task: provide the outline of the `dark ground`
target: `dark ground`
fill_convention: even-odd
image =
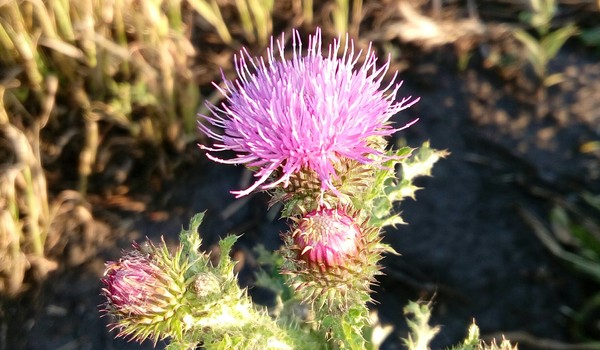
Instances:
[[[476,50],[466,70],[459,71],[455,53],[449,46],[428,52],[409,51],[408,68],[400,76],[406,83],[399,94],[421,96],[421,102],[401,116],[400,123],[413,116],[420,116],[420,122],[398,135],[414,147],[429,139],[434,148],[450,150],[452,155],[436,164],[432,177],[421,179],[416,201],[407,200],[399,207],[408,225],[387,230],[386,238],[401,255],[384,259],[386,276],[382,277],[374,297],[379,303],[374,306],[383,322],[397,325],[396,331],[386,342],[385,350],[401,348],[399,337],[407,336],[401,311],[409,300],[434,298],[434,322],[443,327],[432,347],[436,349],[456,343],[463,335],[474,318],[484,334],[509,333],[519,340],[521,349],[539,348],[540,342],[529,344],[524,335],[569,343],[576,342],[571,332],[571,315],[596,288],[548,252],[519,214],[521,209],[526,209],[546,221],[550,207],[548,198],[540,198],[538,188],[562,197],[580,192],[584,189],[600,191],[598,156],[579,153],[582,143],[600,138],[600,64],[597,57],[572,41],[553,63],[552,70],[565,72],[566,82],[549,90],[547,115],[536,118],[534,93],[521,72],[507,80],[499,71],[484,67],[485,60]],[[90,256],[75,242],[67,246],[68,259],[74,260],[70,268],[62,268],[47,279],[40,291],[4,305],[0,347],[7,349],[151,349],[152,345],[115,340],[105,327],[107,320],[98,316],[103,261],[118,258],[120,249],[128,248],[131,240],[146,236],[156,239],[163,233],[168,242],[174,242],[181,226],[196,212],[206,210],[207,218],[201,228],[207,247],[216,242],[217,236],[229,233],[244,233],[239,243],[237,257],[242,258],[244,270],[252,270],[251,247],[260,242],[272,250],[278,247],[278,234],[287,227],[274,210],[267,211],[267,195],[261,194],[237,201],[227,191],[242,187],[243,168],[209,163],[195,146],[190,146],[184,164],[167,184],[157,189],[148,203],[144,196],[126,198],[123,202],[91,200],[94,214],[99,220],[90,238],[96,255]],[[245,282],[249,281],[247,273],[242,273]]]

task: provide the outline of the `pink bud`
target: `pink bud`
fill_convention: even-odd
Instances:
[[[119,316],[126,317],[148,315],[152,313],[163,304],[165,288],[160,288],[165,284],[163,276],[164,272],[157,265],[151,261],[147,254],[143,253],[138,245],[134,245],[135,250],[129,252],[117,262],[108,262],[106,265],[105,275],[103,281],[106,287],[102,290],[107,299],[107,310]]]
[[[347,214],[341,209],[326,209],[322,208],[313,211],[305,215],[298,223],[297,229],[294,232],[294,243],[298,246],[299,258],[307,262],[309,266],[318,267],[324,272],[327,268],[344,266],[347,259],[358,255],[359,249],[360,228],[353,218]]]

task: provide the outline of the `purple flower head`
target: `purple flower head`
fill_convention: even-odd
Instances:
[[[247,50],[243,50],[234,58],[238,79],[232,82],[223,77],[225,88],[216,87],[227,97],[220,107],[208,104],[212,116],[200,116],[211,124],[224,129],[224,134],[217,134],[207,126],[200,123],[200,130],[215,141],[212,147],[200,146],[210,152],[233,150],[235,158],[225,160],[208,153],[209,158],[218,162],[232,164],[244,164],[257,170],[255,183],[245,190],[231,192],[239,197],[246,195],[258,188],[269,189],[282,185],[286,187],[292,175],[303,170],[313,170],[321,181],[321,189],[338,193],[331,181],[338,176],[334,166],[345,159],[357,161],[364,164],[384,159],[382,150],[372,148],[372,138],[388,136],[411,125],[414,121],[400,128],[390,126],[390,117],[419,101],[407,96],[397,103],[396,96],[401,83],[382,86],[383,79],[389,67],[389,61],[377,68],[377,57],[370,45],[365,54],[364,62],[358,64],[363,51],[355,52],[353,41],[346,39],[343,47],[339,39],[330,44],[327,56],[322,54],[321,30],[309,37],[307,52],[303,54],[300,34],[294,30],[292,36],[292,59],[285,59],[285,39],[283,35],[276,43],[278,55],[272,38],[270,47],[267,51],[267,59],[251,57]]]

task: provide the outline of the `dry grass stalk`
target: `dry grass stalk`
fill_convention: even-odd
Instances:
[[[0,292],[12,295],[17,293],[22,289],[26,271],[32,268],[37,276],[47,273],[49,264],[45,257],[45,242],[48,236],[51,220],[51,213],[49,207],[46,180],[40,159],[39,142],[39,132],[42,126],[41,122],[45,121],[44,115],[35,122],[27,136],[24,131],[11,124],[3,101],[5,85],[0,85],[0,134],[4,142],[1,146],[8,156],[0,165],[2,169],[0,175]],[[52,90],[56,85],[56,79],[49,79],[49,100],[53,100]],[[50,109],[54,101],[46,101],[45,107]]]
[[[221,9],[219,5],[217,0],[188,0],[189,5],[197,12],[201,15],[200,16],[214,27],[222,41],[225,43],[229,44],[233,41],[227,25],[225,22],[221,13]]]
[[[79,159],[79,192],[84,195],[88,187],[88,178],[94,171],[100,139],[99,121],[115,125],[130,131],[132,137],[146,139],[156,144],[170,142],[181,146],[185,142],[184,133],[194,133],[196,108],[199,94],[189,65],[195,51],[188,39],[189,34],[182,18],[182,0],[162,0],[150,1],[128,0],[103,1],[32,0],[0,2],[0,64],[12,71],[16,84],[1,82],[0,91],[11,106],[0,105],[0,152],[10,155],[2,158],[0,178],[0,258],[0,292],[16,293],[21,289],[25,273],[30,267],[45,272],[49,268],[45,257],[52,216],[40,151],[40,131],[47,123],[56,142],[74,130],[84,136]],[[56,99],[69,108],[55,109]],[[66,145],[49,145],[60,152]],[[74,116],[80,115],[80,124]]]

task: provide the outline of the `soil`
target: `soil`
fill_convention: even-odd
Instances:
[[[417,115],[421,121],[396,136],[415,148],[428,139],[434,148],[447,149],[452,154],[435,165],[432,177],[420,178],[416,201],[406,200],[397,208],[408,225],[387,229],[384,237],[402,255],[385,257],[384,273],[374,294],[376,310],[382,322],[396,326],[383,349],[400,349],[407,330],[401,313],[408,300],[433,300],[433,323],[443,327],[431,346],[436,350],[459,342],[474,319],[484,335],[506,334],[519,342],[521,349],[551,348],[547,345],[581,341],[572,333],[572,318],[596,287],[549,252],[520,213],[531,212],[546,223],[553,198],[569,199],[585,190],[600,193],[599,154],[580,152],[583,143],[600,139],[600,64],[597,57],[576,41],[569,42],[550,66],[551,72],[564,72],[564,82],[549,89],[545,100],[539,101],[529,69],[520,65],[513,75],[505,69],[490,66],[482,46],[501,47],[501,40],[476,44],[466,68],[461,70],[455,45],[444,45],[426,51],[413,45],[400,45],[403,86],[400,95],[421,96],[421,102],[395,119],[400,124]],[[128,248],[132,239],[164,237],[169,244],[175,244],[178,232],[194,213],[207,211],[201,230],[208,250],[221,235],[244,233],[236,247],[236,258],[240,259],[241,284],[251,284],[254,266],[252,249],[258,242],[273,250],[279,247],[279,233],[286,229],[286,223],[278,219],[277,208],[268,209],[268,195],[258,194],[236,201],[228,190],[244,187],[249,175],[243,168],[209,162],[193,144],[189,146],[174,177],[155,188],[152,195],[90,196],[90,209],[96,219],[91,235],[66,244],[65,263],[42,283],[16,300],[3,300],[0,345],[4,349],[152,349],[153,343],[140,344],[116,338],[106,329],[107,319],[99,316],[102,262],[120,257],[120,250]],[[251,288],[250,293],[259,298],[258,291]],[[165,348],[161,341],[155,348]]]

